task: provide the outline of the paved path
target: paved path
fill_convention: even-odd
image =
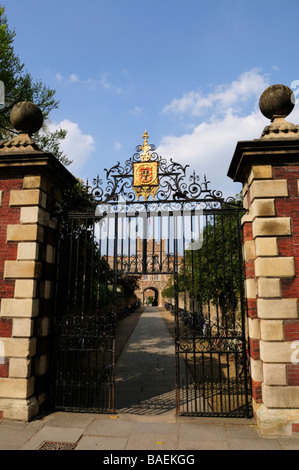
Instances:
[[[141,316],[134,330],[117,363],[116,368],[115,405],[118,412],[128,412],[142,414],[159,414],[175,409],[175,351],[174,342],[159,312],[158,307],[147,307]]]
[[[158,451],[162,454],[168,451],[184,451],[184,455],[195,454],[199,460],[202,454],[197,454],[195,450],[299,450],[299,438],[283,437],[267,439],[260,436],[253,421],[242,419],[176,417],[175,413],[167,413],[155,416],[130,414],[108,415],[103,415],[56,412],[42,419],[26,423],[3,420],[0,424],[0,450],[37,450],[49,443],[55,443],[63,449],[69,446],[71,450],[90,450],[113,451],[127,451],[120,455],[134,455],[134,451]],[[96,462],[101,463],[100,457]],[[52,445],[54,451],[56,445]]]
[[[28,423],[4,420],[0,424],[0,450],[37,450],[43,448],[85,450],[101,450],[113,456],[113,451],[127,451],[120,455],[129,456],[134,455],[134,451],[141,450],[145,452],[139,459],[146,459],[147,451],[159,451],[161,456],[168,451],[179,451],[185,455],[195,454],[199,460],[201,455],[195,450],[299,450],[299,437],[275,437],[267,439],[260,436],[253,420],[227,418],[196,418],[176,416],[175,411],[174,372],[174,344],[157,308],[150,308],[145,310],[120,357],[116,368],[118,413],[113,415],[101,415],[86,413],[78,413],[56,412]],[[137,461],[135,466],[144,465],[145,462]],[[104,463],[102,455],[97,463]]]

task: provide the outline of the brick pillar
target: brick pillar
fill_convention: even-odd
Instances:
[[[298,309],[299,287],[299,127],[284,120],[293,106],[290,98],[291,90],[278,84],[266,90],[260,99],[260,109],[266,117],[272,116],[271,124],[265,128],[260,139],[238,143],[228,173],[231,178],[243,184],[244,206],[248,211],[243,218],[243,236],[250,353],[253,405],[259,431],[263,435],[291,435],[299,430],[299,322]],[[266,105],[271,109],[268,114],[265,110]]]
[[[18,121],[19,136],[9,141],[0,143],[0,303],[0,417],[27,421],[39,412],[40,408],[48,398],[49,388],[50,328],[53,309],[53,282],[55,278],[55,251],[57,239],[57,219],[55,215],[55,209],[62,199],[62,190],[74,184],[76,180],[53,155],[42,152],[30,137],[30,128],[24,132],[22,123]],[[34,113],[38,113],[33,105],[25,103],[19,108],[19,113],[29,108],[29,118],[34,121]]]

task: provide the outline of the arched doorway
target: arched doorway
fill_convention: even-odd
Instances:
[[[149,304],[153,306],[158,306],[159,304],[159,294],[158,290],[154,287],[148,287],[144,289],[143,294],[143,304]]]

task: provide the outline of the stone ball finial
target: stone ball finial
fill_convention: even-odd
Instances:
[[[33,103],[25,101],[16,104],[12,109],[10,115],[10,119],[11,123],[17,131],[21,133],[25,133],[31,135],[36,132],[39,131],[42,126],[43,122],[43,115],[39,107]]]
[[[274,116],[278,116],[285,117],[291,113],[294,107],[295,103],[295,97],[293,92],[290,88],[285,85],[280,84],[276,84],[271,86],[265,90],[262,94],[260,98],[259,105],[261,111],[264,116],[272,120]]]

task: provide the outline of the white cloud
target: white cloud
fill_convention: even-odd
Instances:
[[[143,108],[138,106],[135,106],[133,109],[129,110],[129,113],[137,116],[142,114],[143,112]]]
[[[78,83],[89,86],[94,87],[98,86],[111,91],[119,95],[122,91],[122,87],[112,84],[108,79],[109,74],[107,73],[103,73],[100,78],[101,79],[92,79],[94,78],[81,79],[78,75],[74,73],[70,74],[68,78],[64,78],[60,73],[56,73],[56,78],[59,83],[63,82],[66,83]]]
[[[229,85],[221,85],[214,87],[213,91],[207,94],[191,91],[185,94],[179,99],[175,99],[163,109],[164,113],[173,112],[174,116],[181,115],[194,121],[205,112],[210,112],[200,121],[194,123],[190,132],[179,136],[171,135],[163,137],[157,150],[159,154],[168,159],[172,157],[175,161],[190,165],[190,169],[194,169],[199,176],[203,178],[204,173],[211,182],[210,189],[218,189],[229,195],[233,195],[239,191],[240,187],[234,183],[226,176],[237,142],[241,140],[250,140],[259,138],[265,126],[269,123],[258,109],[258,101],[261,94],[269,85],[267,78],[257,68],[244,73]]]
[[[67,134],[64,140],[61,141],[60,148],[73,163],[67,167],[75,176],[78,176],[77,172],[80,171],[91,157],[93,152],[95,151],[95,144],[94,140],[92,136],[87,134],[83,134],[80,129],[78,124],[65,119],[59,123],[50,122],[47,126],[47,130],[51,132],[61,128],[67,130]]]
[[[101,77],[101,78],[100,82],[102,86],[106,89],[112,90],[114,92],[118,94],[120,94],[122,91],[121,87],[116,86],[111,83],[108,79],[109,74],[107,73],[103,73]]]
[[[70,82],[80,82],[80,81],[77,75],[75,74],[71,74],[69,78]]]
[[[216,120],[202,123],[195,127],[191,134],[185,134],[179,137],[173,136],[165,136],[162,140],[159,146],[159,153],[172,156],[177,155],[187,163],[196,163],[197,166],[214,168],[215,163],[220,164],[227,156],[227,152],[240,140],[244,139],[248,140],[260,137],[262,131],[265,126],[265,121],[262,115],[254,112],[248,116],[240,118],[234,115],[230,109],[223,119]]]
[[[115,142],[114,145],[114,149],[118,151],[120,151],[122,149],[122,145],[121,142]]]
[[[175,113],[173,114],[187,113],[194,116],[200,116],[206,111],[211,110],[212,114],[224,112],[231,106],[239,106],[260,94],[268,85],[268,81],[266,76],[261,74],[259,69],[252,69],[251,71],[245,72],[236,80],[228,85],[221,85],[215,86],[213,91],[205,95],[201,92],[197,91],[190,91],[184,94],[183,97],[173,99],[171,103],[164,107],[163,113]]]

